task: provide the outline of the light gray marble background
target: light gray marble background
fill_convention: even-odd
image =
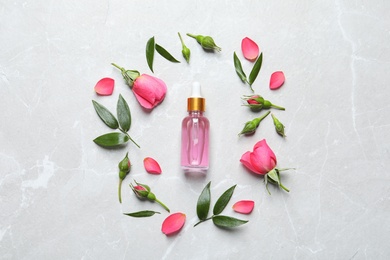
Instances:
[[[389,104],[390,58],[390,2],[381,0],[291,1],[156,1],[48,1],[2,1],[0,7],[0,259],[390,259],[390,215],[390,108]],[[186,113],[186,100],[194,80],[200,81],[207,101],[207,116],[211,123],[211,167],[206,177],[185,176],[180,168],[180,124]],[[243,107],[240,97],[251,93],[234,72],[233,51],[237,52],[248,75],[252,64],[243,59],[240,48],[241,39],[247,36],[257,42],[264,55],[263,67],[253,86],[256,92],[287,110],[274,112],[285,125],[287,138],[283,139],[275,133],[271,118],[265,118],[254,136],[237,138],[245,122],[258,115]],[[130,134],[141,146],[140,150],[131,143],[120,149],[106,150],[93,143],[94,138],[109,131],[95,113],[91,100],[96,100],[114,111],[119,93],[129,102],[133,118]],[[296,171],[283,172],[284,184],[292,190],[288,194],[271,186],[272,196],[267,195],[262,178],[249,173],[239,162],[241,155],[264,137],[275,153],[280,167],[295,167]],[[168,91],[165,101],[150,113],[144,112],[116,69],[111,66],[111,62],[159,77],[167,83]],[[217,228],[210,220],[195,227],[197,199],[205,184],[210,181],[213,202],[230,186],[237,184],[236,190],[224,214],[249,220],[248,224],[231,231]],[[137,200],[128,185],[133,179],[149,184],[157,196],[174,211],[187,214],[186,224],[179,234],[167,238],[161,231],[162,221],[169,215],[156,204]],[[145,43],[152,36],[182,62],[178,64],[170,63],[156,53],[154,74],[148,69],[145,57]],[[118,174],[117,164],[128,150],[133,167],[123,186],[123,203],[119,204],[117,196]],[[220,53],[207,53],[191,38],[184,36],[187,32],[212,36],[222,49]],[[113,96],[98,97],[93,90],[95,83],[104,76],[116,79]],[[234,202],[244,199],[255,200],[255,210],[249,215],[241,215],[230,209]],[[270,73],[278,70],[284,71],[287,83],[277,91],[268,90]],[[160,176],[147,174],[143,167],[143,160],[147,155],[159,161],[163,171]],[[126,217],[122,213],[146,209],[161,211],[161,215],[140,219]],[[181,45],[176,32],[181,33],[192,54],[189,66],[181,56]]]

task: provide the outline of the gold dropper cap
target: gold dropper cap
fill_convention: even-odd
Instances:
[[[205,110],[206,103],[205,98],[204,99],[201,95],[200,89],[200,85],[198,82],[194,82],[192,88],[192,95],[187,100],[187,111],[200,111],[204,112]]]

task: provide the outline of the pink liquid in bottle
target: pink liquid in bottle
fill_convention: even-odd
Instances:
[[[206,172],[209,167],[209,121],[203,114],[205,110],[205,99],[200,96],[200,87],[199,83],[195,82],[192,89],[192,94],[190,98],[188,98],[188,109],[189,115],[183,119],[182,124],[181,154],[181,166],[185,171],[200,172]]]

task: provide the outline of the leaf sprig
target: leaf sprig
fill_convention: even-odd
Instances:
[[[120,94],[117,103],[117,119],[107,108],[96,101],[92,100],[92,102],[96,112],[100,118],[106,125],[112,129],[119,129],[121,132],[113,132],[101,135],[93,140],[96,144],[105,147],[115,147],[124,144],[130,140],[139,148],[141,147],[132,139],[128,133],[131,125],[131,113],[128,105],[125,99]]]
[[[235,69],[237,74],[244,83],[248,83],[253,93],[254,91],[252,85],[256,79],[258,75],[262,65],[263,57],[263,53],[260,54],[252,68],[251,73],[250,71],[249,77],[247,77],[242,67],[242,65],[240,60],[234,51],[233,57]]]
[[[201,193],[198,199],[197,206],[197,214],[200,221],[195,224],[194,227],[203,222],[211,219],[216,226],[224,228],[233,228],[244,224],[248,222],[247,220],[243,220],[228,216],[220,215],[225,208],[229,202],[233,194],[236,185],[233,186],[226,190],[218,199],[215,204],[213,208],[213,215],[210,217],[208,217],[211,201],[211,194],[210,189],[211,181],[205,187]]]

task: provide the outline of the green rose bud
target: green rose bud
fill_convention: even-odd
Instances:
[[[136,185],[130,184],[130,187],[138,198],[142,199],[146,199],[152,201],[154,201],[158,203],[165,209],[169,212],[170,212],[169,208],[156,198],[155,194],[151,192],[150,187],[147,185],[139,183],[135,181]]]
[[[121,194],[121,189],[122,183],[125,178],[130,171],[131,167],[131,165],[130,161],[128,157],[128,153],[126,153],[125,157],[120,161],[118,165],[119,171],[119,179],[120,179],[118,188],[118,192],[119,202],[122,203]]]
[[[259,111],[263,109],[268,109],[273,108],[281,110],[285,110],[285,108],[272,104],[270,101],[266,100],[262,97],[258,95],[253,95],[251,96],[244,96],[243,99],[246,100],[247,104],[246,106],[251,107],[249,108],[253,111]]]
[[[284,132],[284,128],[285,128],[283,124],[272,114],[270,115],[272,116],[275,127],[276,132],[283,137],[287,137],[286,136]]]
[[[189,48],[185,45],[183,40],[180,34],[181,33],[178,33],[182,46],[182,54],[185,59],[187,62],[188,64],[190,60],[190,55],[191,53]]]
[[[212,37],[209,36],[197,35],[187,33],[188,36],[193,38],[197,40],[197,41],[204,49],[215,50],[219,52],[221,49],[220,47],[216,45]]]
[[[261,116],[261,117],[253,119],[253,120],[247,122],[244,127],[242,131],[239,134],[239,136],[244,134],[245,135],[249,135],[255,133],[256,130],[262,120],[269,115],[270,112],[268,110],[268,112]]]

